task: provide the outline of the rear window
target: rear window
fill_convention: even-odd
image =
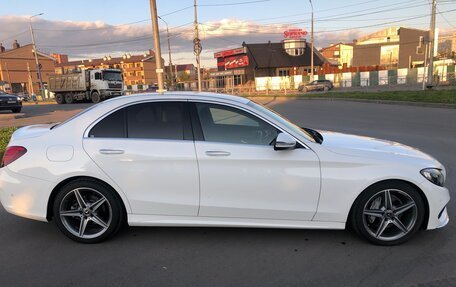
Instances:
[[[123,108],[109,115],[103,119],[92,128],[89,133],[89,137],[96,138],[127,138],[184,140],[184,108],[183,103],[177,102],[163,102],[161,103],[142,103]]]

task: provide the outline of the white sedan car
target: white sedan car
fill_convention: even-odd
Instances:
[[[0,171],[0,200],[9,213],[41,221],[54,220],[62,232],[71,239],[86,243],[100,242],[115,234],[124,223],[134,226],[209,226],[283,228],[340,229],[352,226],[362,236],[376,244],[391,245],[405,242],[421,229],[433,229],[445,226],[449,221],[446,206],[450,199],[448,190],[444,187],[445,169],[437,160],[413,148],[392,142],[365,137],[300,128],[268,109],[245,98],[217,94],[183,93],[147,94],[115,98],[95,105],[63,123],[55,125],[35,125],[21,128],[14,133],[4,155]]]

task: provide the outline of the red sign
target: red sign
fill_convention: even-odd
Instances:
[[[289,39],[298,39],[302,38],[302,37],[307,35],[307,31],[306,31],[302,29],[290,29],[285,31],[284,32],[284,38]]]
[[[239,54],[243,54],[244,52],[244,48],[242,47],[240,48],[239,48],[228,50],[223,51],[215,53],[214,56],[216,58],[218,58],[230,56]]]
[[[231,69],[240,67],[244,67],[249,65],[249,60],[247,55],[242,55],[244,56],[237,56],[226,58],[224,64],[226,69]]]

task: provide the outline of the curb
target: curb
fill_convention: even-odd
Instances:
[[[366,99],[346,98],[342,98],[320,97],[312,97],[290,96],[255,96],[246,98],[273,98],[273,100],[280,98],[290,99],[297,100],[314,100],[337,101],[348,101],[352,102],[371,103],[381,104],[398,105],[417,106],[422,107],[443,108],[452,109],[456,109],[456,104],[435,103],[421,102],[398,101],[390,100],[374,100]]]

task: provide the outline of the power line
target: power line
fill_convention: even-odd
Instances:
[[[268,2],[272,0],[258,0],[256,1],[250,1],[231,3],[224,3],[206,4],[200,4],[196,6],[201,7],[211,7],[228,6],[233,6],[249,4],[259,3],[264,2]]]
[[[0,43],[4,42],[5,41],[21,35],[27,33],[29,33],[29,30],[25,30],[19,33],[8,37],[1,40],[0,39]]]

